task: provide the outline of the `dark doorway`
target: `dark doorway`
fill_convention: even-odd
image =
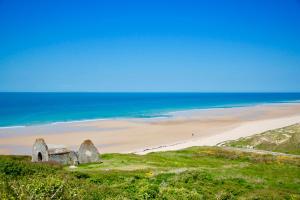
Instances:
[[[40,151],[38,154],[38,160],[39,162],[42,161],[42,155]]]

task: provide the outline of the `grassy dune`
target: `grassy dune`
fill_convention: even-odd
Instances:
[[[49,163],[45,164],[30,163],[30,157],[0,156],[0,199],[119,199],[300,199],[300,159],[282,156],[260,155],[229,150],[225,150],[219,147],[194,147],[179,151],[151,153],[147,155],[119,154],[102,154],[102,163],[86,164],[74,169]]]
[[[242,138],[235,141],[229,141],[224,143],[223,146],[237,147],[242,148],[249,148],[261,150],[265,150],[284,153],[300,155],[300,124],[297,124],[283,128],[278,129],[265,132],[266,133],[259,134],[245,138]]]

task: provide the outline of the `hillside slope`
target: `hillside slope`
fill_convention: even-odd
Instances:
[[[86,164],[74,169],[49,163],[44,164],[30,163],[30,157],[0,156],[0,199],[300,199],[300,158],[281,156],[263,155],[224,149],[220,147],[194,147],[179,151],[151,153],[143,156],[131,154],[102,154],[102,163]]]
[[[222,144],[221,146],[225,146],[243,148],[247,148],[254,149],[271,151],[278,152],[300,155],[300,124],[297,124],[283,128],[268,131],[264,133],[255,135],[245,138],[241,138],[237,140],[233,141],[228,141]]]

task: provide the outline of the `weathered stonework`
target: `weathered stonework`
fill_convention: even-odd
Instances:
[[[99,153],[97,149],[94,145],[91,140],[85,140],[81,145],[78,152],[78,157],[79,163],[86,163],[95,162],[99,162],[100,158],[99,157]]]
[[[42,138],[38,138],[35,142],[32,149],[32,162],[49,162],[47,161],[56,162],[65,165],[77,165],[80,163],[98,162],[99,160],[99,155],[98,151],[91,141],[89,140],[84,141],[80,147],[79,152],[80,153],[77,153],[66,148],[61,146],[48,146]]]
[[[48,161],[49,159],[48,147],[45,142],[44,139],[40,138],[37,138],[35,142],[32,149],[32,162],[35,162]]]
[[[50,156],[49,160],[51,160],[51,161],[60,163],[64,165],[78,165],[78,161],[77,154],[73,151],[71,151],[67,153],[55,154],[50,154]]]

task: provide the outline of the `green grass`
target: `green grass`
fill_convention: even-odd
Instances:
[[[237,147],[242,148],[250,148],[262,150],[266,150],[270,151],[286,153],[291,154],[295,154],[300,155],[300,124],[297,124],[283,128],[278,129],[265,132],[266,133],[259,134],[245,138],[242,138],[235,141],[229,141],[223,144],[225,146]]]
[[[151,153],[143,156],[131,154],[105,154],[101,156],[103,163],[97,163],[81,165],[77,169],[72,169],[53,164],[42,164],[30,163],[30,157],[0,156],[0,199],[119,199],[300,199],[300,159],[282,156],[260,155],[229,150],[225,150],[219,147],[194,147],[179,151]]]

